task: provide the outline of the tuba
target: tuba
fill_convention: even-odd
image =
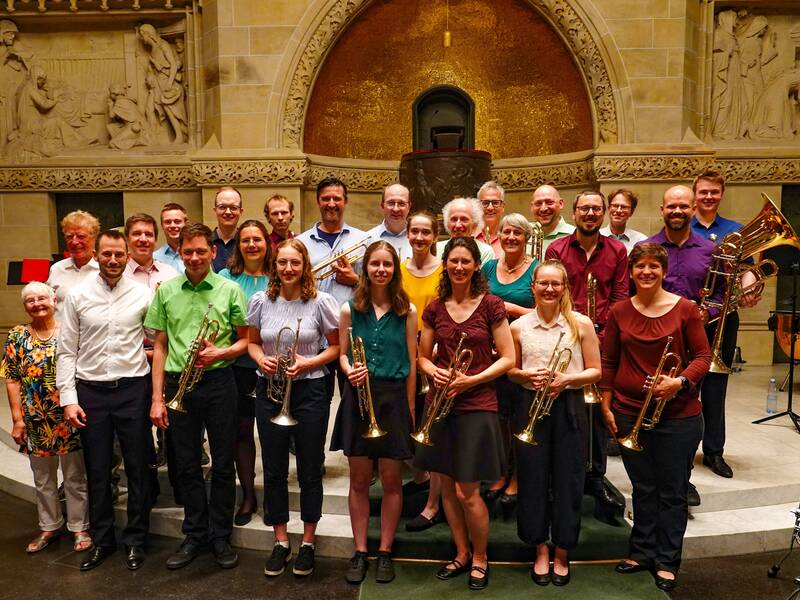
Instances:
[[[450,374],[447,383],[436,390],[434,397],[426,409],[425,415],[421,427],[410,436],[421,445],[433,446],[430,437],[430,431],[433,424],[445,418],[451,410],[454,402],[454,398],[446,398],[449,388],[458,373],[465,373],[470,367],[473,355],[471,349],[462,349],[467,334],[462,332],[448,367]]]
[[[360,384],[356,386],[359,410],[362,420],[367,421],[367,431],[361,436],[365,439],[373,439],[385,436],[386,432],[381,429],[376,420],[374,406],[368,374],[365,380]],[[351,350],[354,363],[359,363],[365,366],[367,365],[366,354],[364,347],[362,338],[358,336],[354,337],[352,331],[352,327],[348,327],[348,332],[350,340]]]
[[[542,227],[540,223],[538,221],[531,223],[532,232],[531,237],[531,258],[537,262],[541,262],[543,258],[543,247],[544,235]]]
[[[669,377],[674,377],[681,365],[681,358],[676,354],[668,351],[673,340],[673,336],[669,336],[654,374],[646,378],[643,388],[646,392],[646,396],[636,420],[629,434],[618,439],[618,443],[629,450],[642,451],[642,447],[638,441],[639,429],[652,430],[659,421],[668,398],[657,401],[649,415],[654,388],[668,361],[672,363],[669,373]]]
[[[294,364],[299,340],[300,324],[303,318],[297,318],[297,326],[295,331],[288,327],[283,327],[277,334],[275,345],[277,360],[277,367],[275,375],[268,381],[267,398],[281,406],[280,412],[269,420],[273,423],[280,426],[292,426],[298,423],[290,414],[290,409],[292,378],[287,374],[287,370]],[[290,345],[289,341],[294,333],[294,338]]]
[[[369,238],[368,238],[334,254],[330,257],[317,265],[312,269],[312,273],[318,281],[322,281],[336,275],[336,271],[331,266],[337,262],[342,258],[346,258],[351,265],[364,257],[363,253],[358,254],[358,249],[365,248],[369,245]]]
[[[214,305],[210,302],[203,317],[199,330],[186,352],[186,362],[180,377],[177,392],[170,401],[166,403],[166,408],[185,414],[186,410],[183,406],[182,400],[185,393],[192,391],[202,377],[204,371],[203,367],[196,366],[196,362],[206,340],[213,343],[216,339],[220,329],[219,321],[207,318]]]
[[[525,429],[513,435],[522,442],[534,446],[539,444],[534,438],[533,433],[536,422],[549,416],[554,399],[550,394],[550,387],[556,373],[563,373],[568,367],[572,357],[572,352],[570,348],[559,348],[564,335],[562,330],[546,367],[549,372],[548,376],[543,387],[534,393],[529,412],[529,419]]]
[[[765,280],[776,275],[778,271],[777,263],[767,258],[753,265],[747,264],[746,260],[768,249],[783,245],[790,245],[800,251],[800,241],[789,222],[766,194],[761,193],[765,203],[758,215],[738,231],[727,234],[712,252],[712,261],[703,287],[700,291],[700,309],[718,308],[720,312],[719,319],[711,345],[712,357],[710,372],[728,374],[733,371],[724,363],[721,354],[725,317],[730,313],[736,310],[742,297],[751,293],[760,295],[763,290]],[[721,302],[712,300],[719,278],[726,287]],[[748,272],[752,273],[757,281],[745,288],[741,286],[741,277]]]

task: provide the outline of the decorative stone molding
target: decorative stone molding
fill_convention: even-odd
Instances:
[[[308,186],[315,186],[317,182],[326,177],[335,177],[341,180],[347,185],[349,190],[360,190],[367,191],[380,190],[393,183],[398,182],[399,174],[397,169],[388,169],[384,170],[372,169],[347,168],[326,166],[312,165],[309,170],[308,176],[306,181]]]
[[[69,167],[47,168],[38,167],[18,168],[0,168],[0,191],[11,191],[34,190],[43,191],[150,190],[173,189],[191,189],[197,186],[190,166],[159,166],[155,167],[143,166],[121,167]]]
[[[10,14],[49,14],[53,13],[62,15],[79,12],[83,14],[131,11],[151,11],[155,10],[174,11],[180,11],[191,4],[190,0],[117,0],[110,4],[108,0],[101,0],[95,3],[82,2],[79,4],[78,0],[69,0],[68,3],[61,0],[36,0],[35,4],[29,0],[5,0],[0,6],[0,12],[4,11]]]
[[[707,155],[696,156],[688,155],[624,155],[620,156],[596,156],[593,161],[593,169],[595,177],[599,181],[622,179],[651,180],[692,179],[705,168],[713,166],[714,162],[713,158]]]
[[[800,159],[720,159],[714,164],[723,174],[728,182],[740,182],[745,183],[768,182],[774,183],[781,182],[795,183],[800,180]]]
[[[196,185],[202,186],[211,185],[253,185],[284,184],[304,184],[308,169],[307,160],[295,160],[207,161],[197,161],[193,163],[192,169]]]
[[[586,78],[595,106],[600,142],[616,143],[618,137],[617,114],[611,80],[596,41],[584,22],[570,4],[570,0],[527,0],[531,5],[536,8],[556,26],[567,41],[576,57]],[[305,47],[293,73],[284,105],[282,123],[283,147],[300,149],[302,142],[303,120],[312,85],[328,51],[339,35],[358,11],[371,0],[337,0],[320,22]]]
[[[560,165],[551,165],[531,167],[503,168],[492,168],[493,180],[508,190],[534,189],[543,184],[549,184],[557,186],[585,185],[594,181],[591,158],[586,160]]]

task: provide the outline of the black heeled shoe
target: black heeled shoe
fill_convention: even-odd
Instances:
[[[509,521],[515,515],[518,498],[517,494],[510,495],[504,493],[498,501],[504,521]]]

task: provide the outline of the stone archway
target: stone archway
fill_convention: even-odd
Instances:
[[[530,5],[549,21],[565,41],[575,57],[580,70],[583,74],[592,104],[596,128],[596,142],[612,144],[620,142],[623,117],[620,100],[614,91],[628,86],[619,81],[612,81],[611,70],[607,64],[596,28],[590,26],[573,5],[580,5],[580,0],[526,0]],[[347,27],[372,0],[328,0],[328,11],[316,23],[315,29],[308,38],[290,75],[282,105],[282,117],[280,125],[280,147],[300,149],[302,144],[304,117],[316,76],[329,50]]]

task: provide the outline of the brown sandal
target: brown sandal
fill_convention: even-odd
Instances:
[[[43,531],[38,535],[27,545],[26,550],[27,553],[31,554],[39,552],[47,547],[52,542],[58,539],[62,533],[60,531]]]
[[[74,539],[73,550],[76,552],[82,552],[90,549],[94,547],[93,541],[91,537],[87,531],[83,531],[74,533]]]

